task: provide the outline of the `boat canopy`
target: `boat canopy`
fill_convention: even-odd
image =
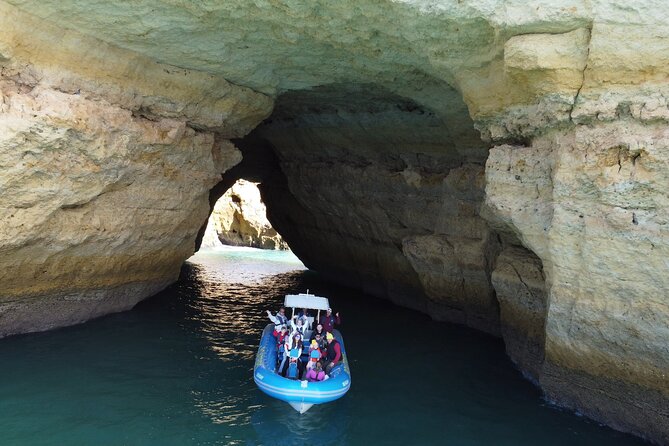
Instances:
[[[296,295],[285,295],[284,307],[301,308],[321,310],[327,310],[329,307],[329,303],[328,299],[324,297],[320,297],[312,294],[305,293],[301,293]]]

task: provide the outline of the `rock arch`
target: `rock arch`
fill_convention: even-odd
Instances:
[[[50,328],[125,309],[174,280],[181,261],[191,253],[209,203],[233,176],[260,175],[272,220],[307,264],[336,276],[352,275],[366,291],[504,336],[511,356],[556,401],[620,428],[666,444],[669,426],[667,264],[667,122],[668,29],[661,16],[662,2],[581,1],[516,3],[419,1],[338,3],[231,2],[187,4],[165,0],[146,0],[92,10],[76,1],[12,0],[0,2],[0,161],[3,167],[0,239],[0,280],[3,284],[0,335]]]

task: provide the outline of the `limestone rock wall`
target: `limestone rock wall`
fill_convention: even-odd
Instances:
[[[519,241],[543,261],[548,302],[545,326],[545,360],[538,379],[550,398],[621,428],[639,433],[660,442],[669,442],[667,410],[669,355],[666,345],[668,327],[666,293],[668,285],[665,264],[667,240],[667,193],[660,185],[666,183],[667,169],[666,155],[668,123],[664,101],[667,86],[655,80],[668,68],[656,59],[640,60],[628,46],[636,32],[632,26],[593,23],[586,67],[572,107],[562,115],[562,126],[548,120],[538,121],[528,113],[515,112],[498,117],[489,134],[494,139],[520,141],[524,143],[493,147],[486,165],[486,205],[483,213],[495,229]],[[626,85],[618,73],[632,71],[632,65],[642,70],[637,85]],[[614,48],[608,38],[619,35],[623,28],[632,34]],[[651,36],[667,31],[660,25],[647,23]]]
[[[193,252],[196,233],[208,215],[208,192],[220,179],[222,173],[241,160],[241,154],[224,136],[239,136],[267,113],[270,102],[260,95],[230,85],[224,80],[161,65],[94,39],[60,31],[4,4],[0,4],[0,170],[0,285],[0,336],[63,326],[131,307],[138,301],[159,291],[177,278],[181,263]],[[239,111],[246,105],[247,111],[225,119],[232,106]],[[50,43],[58,36],[62,44],[56,49]],[[202,102],[195,106],[191,101],[200,94]],[[27,36],[21,29],[33,29],[35,33]]]
[[[669,33],[663,13],[653,13],[652,2],[636,3],[634,21],[616,5],[595,5],[589,36],[580,81],[576,86],[571,104],[560,112],[559,102],[548,93],[532,107],[514,107],[489,119],[479,119],[478,124],[484,135],[499,145],[492,148],[486,166],[486,197],[483,214],[497,232],[519,242],[538,256],[543,265],[546,299],[544,362],[536,368],[539,383],[550,399],[623,430],[631,431],[664,445],[669,442],[669,381],[666,376],[669,366],[667,300],[666,249],[668,232],[667,194],[661,184],[666,184],[668,119],[666,102],[667,40]],[[506,75],[513,75],[518,58],[525,63],[542,60],[547,50],[520,43],[540,36],[520,36],[521,42],[509,41],[515,52],[505,53]],[[492,276],[504,315],[504,296],[509,287],[501,279],[501,272]],[[534,292],[532,307],[540,307],[544,296]],[[559,58],[553,55],[551,72],[557,72]],[[547,63],[537,63],[533,75],[540,74]],[[566,54],[562,43],[553,47]]]
[[[542,262],[535,255],[519,246],[510,245],[505,248],[496,259],[496,265],[491,277],[500,309],[501,332],[504,339],[507,353],[528,378],[537,383],[540,377],[544,360],[545,328],[547,314],[548,300],[546,293]]]
[[[530,147],[501,146],[491,150],[487,171],[486,204],[493,209],[491,220],[502,222],[542,259],[549,303],[546,319],[545,361],[539,381],[552,398],[627,428],[633,423],[642,427],[638,432],[652,432],[661,439],[668,424],[666,395],[668,391],[666,375],[669,365],[665,334],[669,328],[665,296],[669,277],[662,273],[667,252],[667,194],[660,186],[669,172],[665,158],[668,130],[664,123],[641,123],[633,119],[605,123],[595,122],[535,139]],[[607,377],[599,385],[592,385],[601,377]]]

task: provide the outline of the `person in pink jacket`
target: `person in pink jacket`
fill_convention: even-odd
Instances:
[[[321,362],[317,362],[315,366],[309,370],[306,375],[306,379],[310,382],[318,381],[322,381],[326,379],[326,375],[322,368]]]

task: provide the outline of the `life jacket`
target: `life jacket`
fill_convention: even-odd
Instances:
[[[316,369],[312,369],[307,372],[306,378],[310,380],[321,381],[323,381],[325,377],[325,373],[323,370],[319,371],[314,370]]]
[[[331,343],[328,344],[327,353],[327,362],[333,362],[336,357],[335,345],[339,345],[339,346],[341,350],[341,347],[336,339],[333,339]]]
[[[281,315],[281,313],[277,312],[275,316],[271,316],[268,318],[277,325],[287,325],[288,321],[288,319],[285,315]]]
[[[317,362],[321,357],[321,353],[320,349],[311,349],[310,353],[309,355],[312,362]]]
[[[295,361],[299,358],[300,354],[300,352],[298,348],[294,348],[290,350],[290,355],[291,361]]]

